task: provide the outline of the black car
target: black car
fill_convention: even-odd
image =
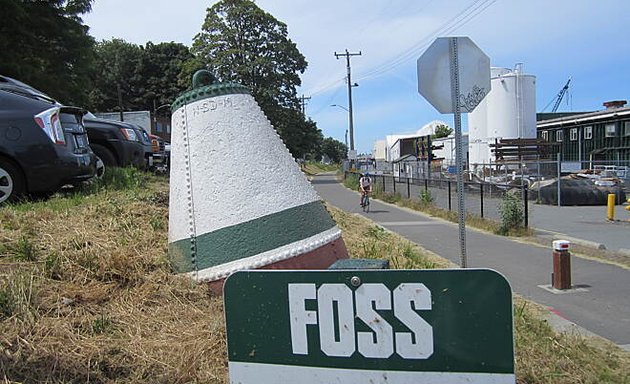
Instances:
[[[80,108],[63,106],[43,93],[14,79],[0,75],[0,203],[11,201],[26,193],[50,193],[67,184],[75,184],[96,176],[98,158],[90,148],[87,134],[83,124],[84,110]]]
[[[130,124],[122,122],[97,118],[89,112],[84,118],[84,124],[87,130],[91,148],[104,163],[106,167],[122,167],[133,166],[142,169],[146,168],[146,151],[151,150],[149,141],[148,148],[143,142],[142,133],[134,126]]]

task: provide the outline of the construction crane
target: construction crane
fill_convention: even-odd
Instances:
[[[557,96],[548,103],[543,110],[543,112],[548,108],[551,103],[555,101],[551,112],[554,113],[556,112],[569,87],[570,81],[571,83],[571,78],[569,78],[567,82],[564,86],[560,91]]]

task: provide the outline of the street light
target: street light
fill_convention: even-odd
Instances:
[[[343,109],[347,112],[349,112],[348,108],[344,107],[345,106],[334,104],[329,105],[332,107],[338,107]]]
[[[163,104],[156,108],[155,105],[155,98],[154,101],[154,111],[153,116],[154,128],[157,132],[157,114],[158,110],[163,109],[161,108],[171,107],[171,104]]]

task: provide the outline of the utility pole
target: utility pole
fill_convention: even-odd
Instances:
[[[300,102],[303,116],[306,117],[305,112],[306,100],[310,100],[312,98],[310,97],[306,97],[303,95],[299,98],[300,100]]]
[[[346,48],[345,53],[339,53],[335,52],[334,54],[337,59],[342,56],[346,56],[347,66],[347,75],[348,97],[348,103],[349,123],[350,145],[350,150],[354,152],[354,139],[353,118],[352,93],[352,89],[353,85],[351,79],[351,75],[350,56],[361,56],[361,50],[357,53],[350,53]]]

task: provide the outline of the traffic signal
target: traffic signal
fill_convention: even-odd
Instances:
[[[421,136],[416,139],[416,156],[421,160],[428,160],[430,156],[430,152],[431,144],[430,136]]]

